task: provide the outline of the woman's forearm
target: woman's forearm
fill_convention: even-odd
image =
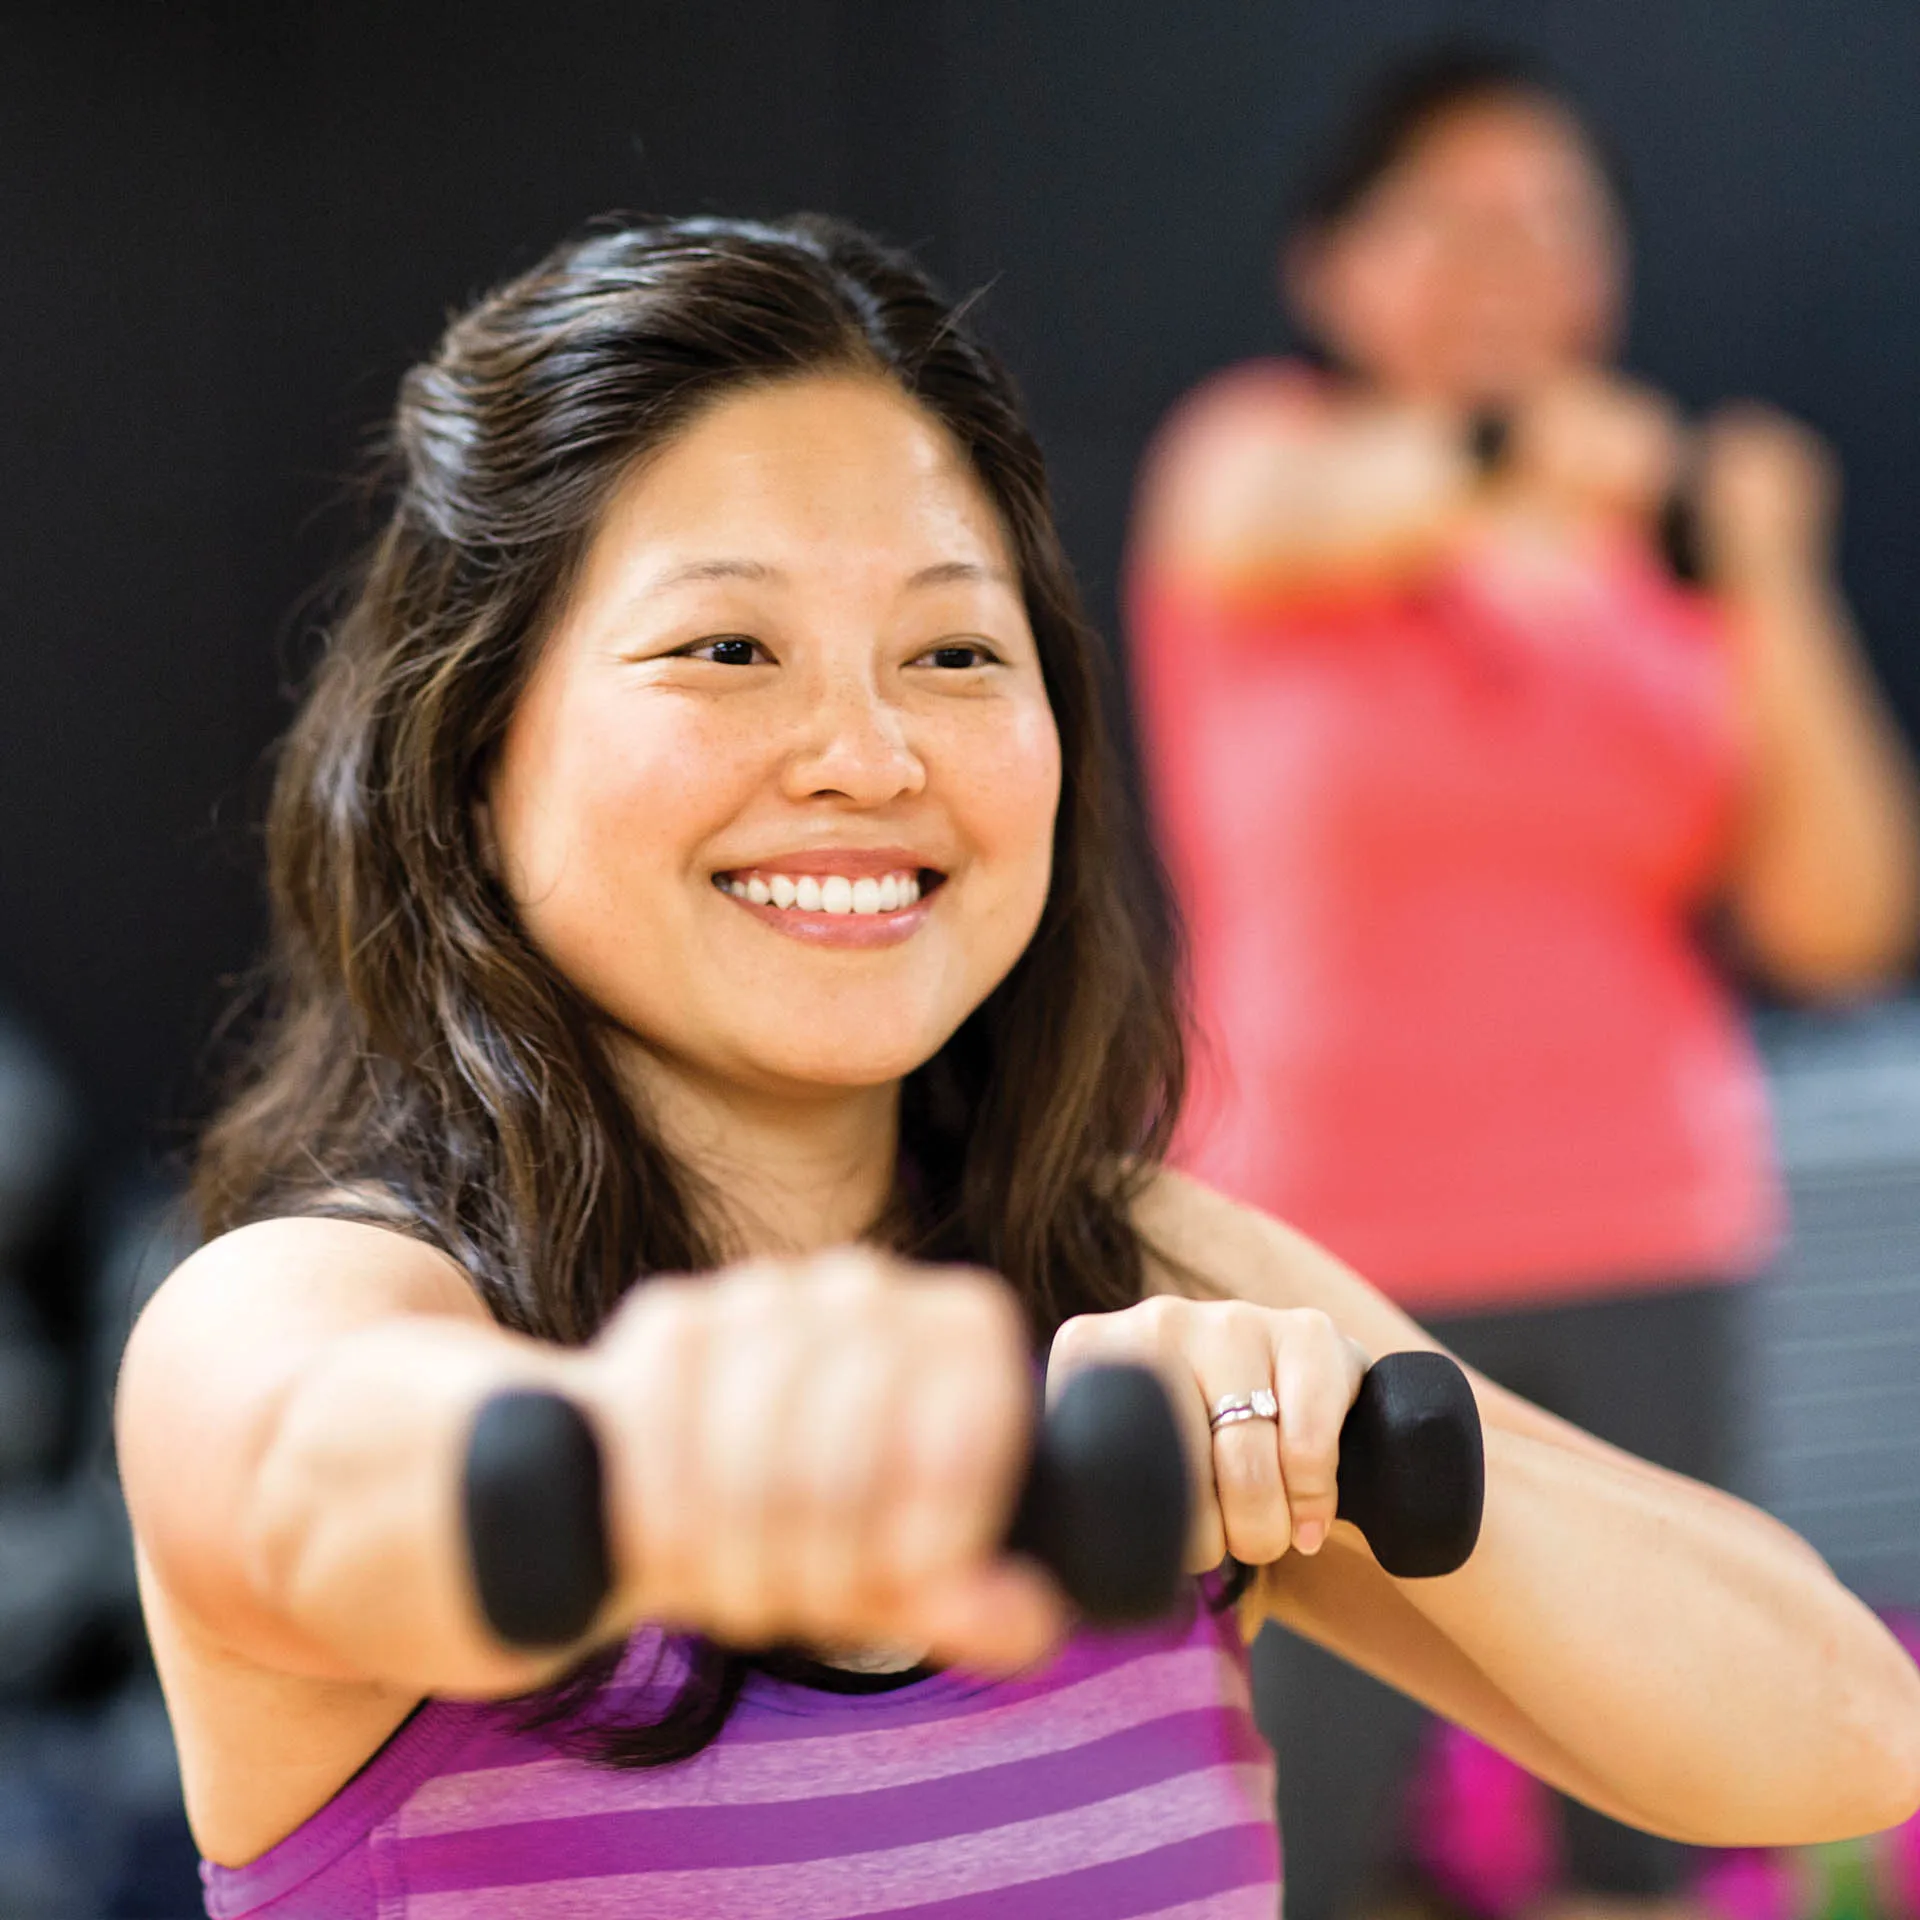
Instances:
[[[1142,492],[1139,537],[1161,567],[1175,575],[1203,579],[1231,592],[1329,594],[1368,590],[1425,574],[1461,542],[1479,510],[1478,472],[1450,423],[1407,409],[1380,409],[1352,416],[1311,414],[1217,428],[1175,449],[1159,468],[1150,468]]]
[[[1390,1580],[1352,1527],[1338,1524],[1317,1557],[1290,1552],[1264,1570],[1252,1604],[1504,1747],[1519,1761],[1619,1817],[1702,1844],[1783,1844],[1832,1838],[1896,1824],[1920,1805],[1920,1672],[1870,1612],[1841,1586],[1803,1540],[1741,1501],[1633,1458],[1475,1375],[1487,1440],[1487,1501],[1482,1539],[1464,1569],[1436,1580]],[[1403,1311],[1292,1229],[1169,1172],[1144,1192],[1137,1213],[1173,1293],[1200,1277],[1227,1296],[1272,1309],[1317,1308],[1375,1356],[1436,1345]]]
[[[1401,1583],[1397,1591],[1476,1665],[1488,1681],[1643,1823],[1708,1844],[1771,1844],[1828,1839],[1894,1825],[1920,1805],[1920,1673],[1883,1628],[1796,1536],[1742,1502],[1629,1459],[1571,1450],[1494,1423],[1488,1430],[1488,1499],[1482,1541],[1466,1569],[1440,1580]]]
[[[289,1384],[270,1420],[241,1522],[240,1551],[261,1606],[358,1675],[429,1693],[495,1697],[526,1691],[561,1670],[572,1652],[532,1655],[508,1649],[487,1629],[474,1597],[460,1513],[464,1452],[475,1414],[489,1394],[515,1385],[579,1390],[579,1355],[483,1326],[417,1316],[379,1325],[332,1340]]]

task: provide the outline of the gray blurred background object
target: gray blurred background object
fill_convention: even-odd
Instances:
[[[129,1189],[102,1199],[86,1194],[82,1127],[76,1102],[57,1070],[17,1024],[0,1022],[0,1920],[54,1920],[103,1912],[185,1914],[193,1883],[179,1812],[179,1784],[165,1712],[146,1659],[128,1534],[111,1455],[111,1390],[119,1352],[137,1306],[186,1250],[178,1204],[167,1194]]]
[[[1762,1022],[1794,1222],[1791,1243],[1754,1293],[1753,1357],[1745,1403],[1746,1450],[1754,1495],[1812,1542],[1847,1584],[1876,1604],[1920,1608],[1920,1004],[1910,1001],[1835,1016],[1771,1015]]]

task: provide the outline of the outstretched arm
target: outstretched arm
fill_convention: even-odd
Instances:
[[[1617,1451],[1475,1375],[1487,1441],[1487,1512],[1479,1548],[1460,1573],[1421,1582],[1390,1580],[1352,1529],[1338,1524],[1317,1556],[1289,1552],[1262,1571],[1253,1604],[1501,1747],[1545,1779],[1617,1818],[1701,1845],[1788,1844],[1836,1838],[1895,1825],[1920,1805],[1920,1673],[1875,1619],[1796,1535],[1743,1502]],[[1168,1290],[1203,1292],[1209,1280],[1230,1296],[1276,1309],[1317,1308],[1373,1354],[1438,1344],[1343,1265],[1277,1223],[1169,1173],[1141,1201],[1141,1225],[1168,1257]]]
[[[1382,403],[1331,404],[1288,376],[1254,371],[1228,376],[1187,404],[1164,430],[1143,467],[1131,537],[1135,558],[1150,574],[1231,594],[1338,593],[1356,583],[1370,589],[1423,574],[1461,538],[1480,506],[1477,471],[1456,420],[1442,411]]]
[[[122,1475],[151,1586],[171,1616],[253,1666],[308,1680],[377,1686],[401,1696],[518,1694],[552,1678],[584,1649],[518,1652],[493,1637],[472,1591],[460,1508],[466,1440],[482,1401],[505,1388],[551,1388],[586,1411],[602,1443],[614,1587],[585,1642],[617,1637],[644,1619],[754,1645],[787,1637],[931,1645],[940,1656],[1017,1667],[1058,1631],[1058,1604],[1039,1574],[995,1558],[1028,1440],[1026,1340],[1008,1290],[981,1274],[914,1268],[859,1249],[645,1284],[590,1347],[572,1351],[501,1330],[449,1259],[391,1232],[332,1220],[282,1220],[240,1230],[202,1250],[165,1284],[140,1321],[123,1366],[118,1412]]]

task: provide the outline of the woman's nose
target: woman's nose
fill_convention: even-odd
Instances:
[[[870,807],[920,792],[925,784],[925,767],[909,737],[905,716],[880,688],[849,676],[815,692],[783,771],[783,784],[790,799],[839,797]]]

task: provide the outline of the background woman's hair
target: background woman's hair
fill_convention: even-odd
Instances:
[[[1620,159],[1566,81],[1532,57],[1514,50],[1447,39],[1401,57],[1377,75],[1327,139],[1317,162],[1305,170],[1285,209],[1281,230],[1295,236],[1338,226],[1437,123],[1463,107],[1488,101],[1532,100],[1551,106],[1575,130],[1606,182],[1623,222],[1630,216],[1630,196]]]
[[[202,1138],[193,1195],[209,1235],[267,1215],[328,1213],[380,1220],[446,1250],[502,1325],[562,1342],[586,1341],[644,1274],[710,1268],[723,1255],[707,1198],[617,1083],[602,1041],[606,1018],[537,952],[482,855],[477,811],[511,714],[612,490],[720,397],[809,373],[859,372],[890,380],[951,432],[999,512],[1016,559],[1063,754],[1052,883],[1036,935],[1009,975],[902,1092],[902,1149],[915,1174],[908,1252],[978,1261],[1005,1276],[1025,1303],[1036,1344],[1071,1314],[1122,1307],[1140,1296],[1144,1262],[1129,1203],[1169,1137],[1183,1085],[1173,926],[1165,892],[1118,778],[1102,710],[1101,664],[1054,526],[1042,460],[1009,377],[912,264],[847,226],[807,216],[775,224],[704,220],[621,226],[572,241],[453,321],[435,353],[403,380],[387,457],[393,505],[282,750],[267,830],[273,941],[262,1004],[233,1095]],[[607,1734],[602,1757],[644,1765],[694,1751],[717,1731],[741,1677],[738,1659],[696,1644],[691,1677],[662,1723]],[[605,1658],[545,1704],[566,1712],[607,1674]]]

